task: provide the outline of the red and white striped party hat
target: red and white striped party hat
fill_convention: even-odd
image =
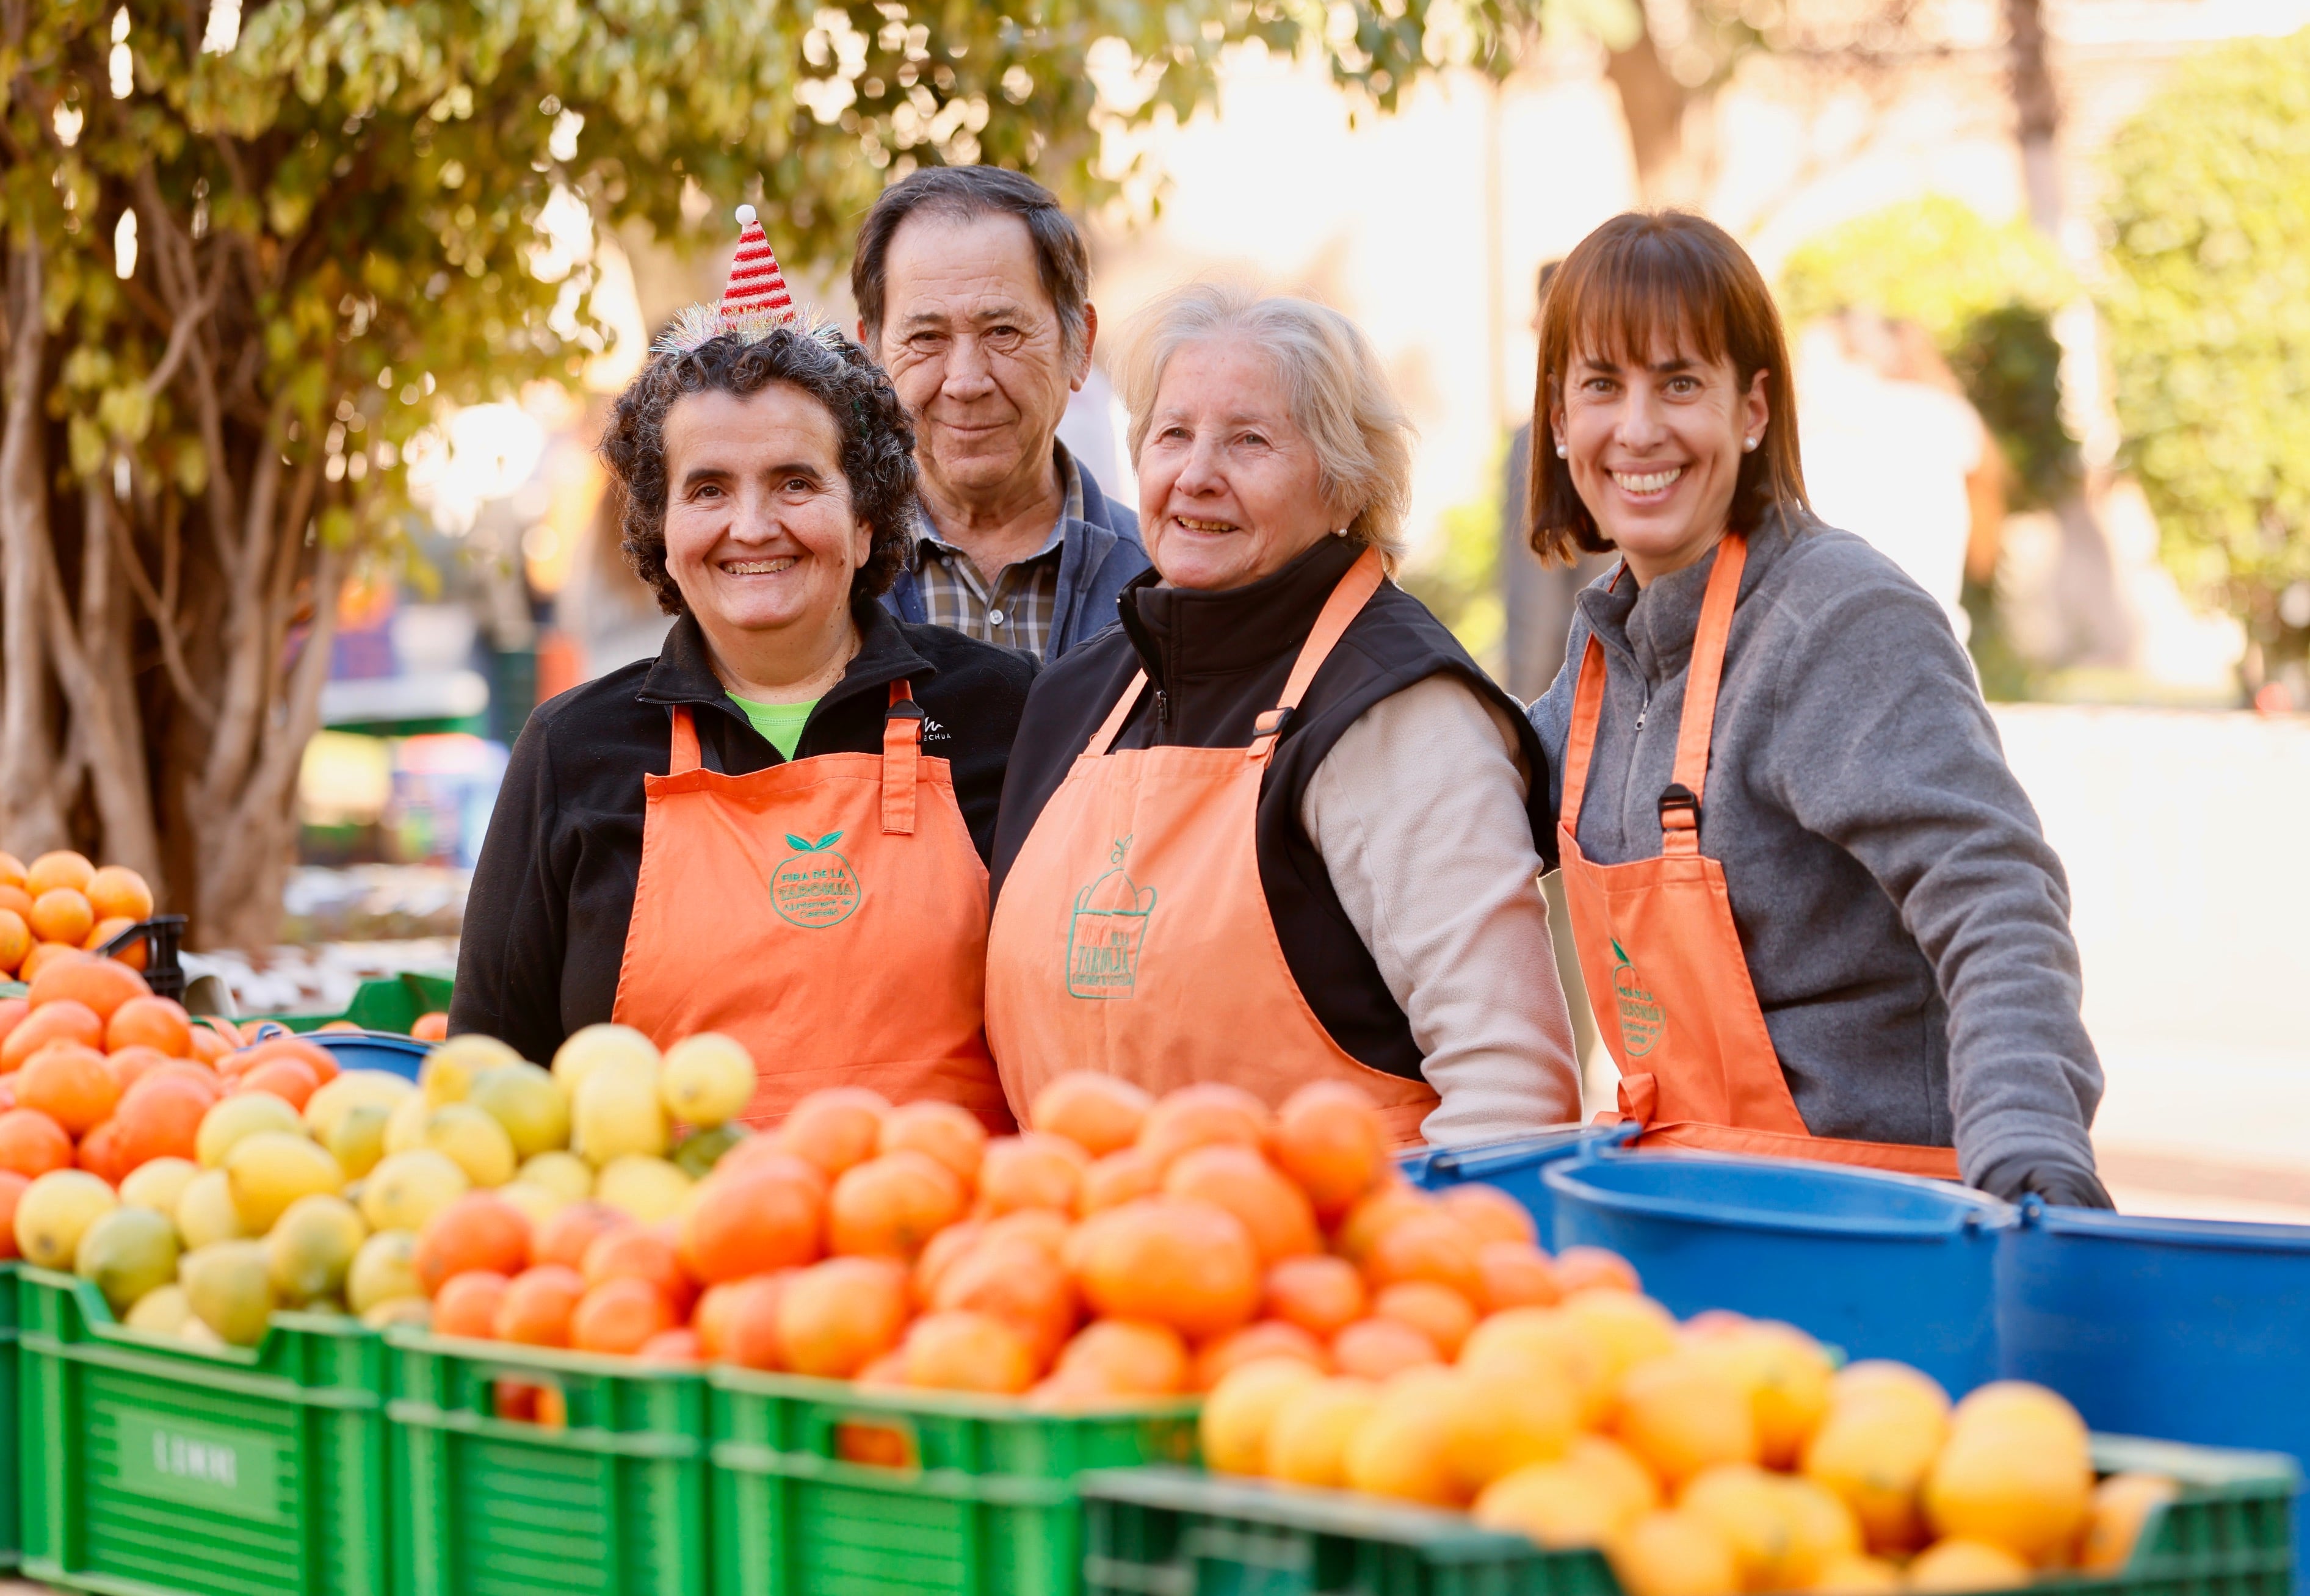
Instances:
[[[725,323],[736,331],[743,321],[767,316],[779,325],[794,319],[793,303],[774,253],[751,204],[740,204],[734,213],[742,229],[720,306]]]

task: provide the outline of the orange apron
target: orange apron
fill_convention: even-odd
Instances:
[[[1139,672],[1038,818],[1007,878],[989,936],[987,1030],[1011,1106],[1020,1117],[1046,1081],[1068,1070],[1094,1069],[1125,1078],[1157,1094],[1200,1080],[1227,1080],[1275,1106],[1314,1080],[1341,1080],[1358,1085],[1378,1103],[1398,1141],[1411,1143],[1439,1098],[1429,1085],[1366,1066],[1333,1042],[1298,987],[1281,947],[1261,883],[1255,826],[1262,783],[1280,731],[1331,650],[1385,578],[1378,551],[1368,550],[1336,585],[1297,659],[1278,707],[1262,715],[1247,749],[1160,747],[1108,752],[1147,682]]]
[[[1722,541],[1705,594],[1691,655],[1671,785],[1662,796],[1663,852],[1657,858],[1601,865],[1585,861],[1576,842],[1579,816],[1602,704],[1606,663],[1602,645],[1591,635],[1581,664],[1568,740],[1559,835],[1564,880],[1581,967],[1599,1028],[1620,1070],[1619,1115],[1643,1126],[1642,1143],[1823,1161],[1954,1179],[1959,1171],[1953,1149],[1813,1137],[1793,1102],[1759,1004],[1734,920],[1722,863],[1699,854],[1698,829],[1721,672],[1746,556],[1745,538],[1730,533]]]
[[[760,1080],[743,1119],[754,1125],[780,1119],[804,1093],[837,1084],[871,1087],[896,1103],[933,1097],[960,1103],[999,1132],[1012,1127],[986,1047],[982,1019],[988,879],[955,797],[948,761],[919,754],[923,715],[904,681],[892,684],[882,753],[829,753],[736,776],[703,769],[691,712],[673,709],[670,774],[647,776],[644,845],[612,1017],[664,1045],[702,1030],[724,1032],[748,1046]]]

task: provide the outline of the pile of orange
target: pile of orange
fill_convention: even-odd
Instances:
[[[1845,1592],[1994,1591],[2025,1585],[2043,1572],[2121,1567],[2149,1508],[2175,1494],[2172,1481],[2138,1475],[2096,1483],[2083,1422],[2055,1392],[2016,1382],[1983,1387],[1955,1406],[1929,1376],[1900,1364],[1865,1361],[1839,1370],[1820,1345],[1793,1326],[1710,1312],[1680,1325],[1628,1277],[1573,1289],[1554,1305],[1515,1306],[1475,1320],[1463,1288],[1440,1277],[1441,1250],[1422,1244],[1419,1281],[1462,1299],[1455,1357],[1379,1375],[1347,1368],[1335,1342],[1333,1370],[1281,1345],[1230,1372],[1211,1392],[1201,1422],[1209,1467],[1471,1511],[1481,1524],[1526,1535],[1545,1548],[1602,1549],[1628,1596],[1730,1596],[1778,1591]],[[1367,1279],[1435,1222],[1399,1198],[1401,1214],[1365,1237]]]
[[[0,852],[0,972],[30,982],[64,952],[93,951],[132,925],[152,916],[154,899],[149,885],[138,872],[119,865],[99,867],[77,851],[59,850],[37,856],[29,866],[12,854]],[[135,968],[143,968],[144,950],[140,943],[124,951],[123,958]]]
[[[830,1378],[1028,1397],[1044,1408],[1083,1407],[1201,1392],[1244,1362],[1276,1353],[1378,1375],[1413,1364],[1441,1365],[1483,1312],[1558,1298],[1568,1268],[1576,1279],[1600,1260],[1549,1260],[1515,1202],[1483,1188],[1430,1201],[1401,1183],[1377,1110],[1353,1089],[1315,1085],[1276,1111],[1231,1086],[1201,1084],[1158,1100],[1111,1077],[1078,1073],[1056,1080],[1033,1103],[1025,1132],[992,1139],[968,1112],[942,1102],[892,1106],[869,1090],[837,1088],[807,1097],[774,1132],[737,1141],[670,1219],[647,1224],[592,1200],[569,1202],[534,1225],[524,1251],[513,1204],[480,1192],[438,1215],[419,1238],[437,1331],[596,1350],[717,1361]]]

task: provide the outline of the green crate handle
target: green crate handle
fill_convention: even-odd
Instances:
[[[429,1429],[456,1432],[485,1438],[560,1448],[594,1455],[610,1454],[643,1459],[691,1461],[706,1456],[706,1444],[694,1437],[649,1432],[619,1432],[590,1427],[553,1427],[519,1420],[505,1419],[404,1398],[386,1403],[386,1415],[392,1422]]]
[[[960,1502],[1016,1507],[1057,1507],[1071,1504],[1075,1497],[1072,1479],[1003,1474],[976,1475],[951,1468],[906,1470],[855,1463],[809,1453],[786,1452],[758,1444],[725,1440],[713,1444],[710,1455],[715,1465],[735,1472],[781,1477],[830,1486],[850,1486],[886,1491],[895,1479],[904,1479],[908,1495],[935,1496]]]
[[[893,1434],[904,1443],[907,1456],[914,1462],[909,1465],[857,1464],[871,1474],[921,1474],[921,1435],[911,1416],[885,1410],[839,1411],[826,1408],[812,1408],[806,1417],[803,1446],[807,1453],[832,1462],[851,1462],[837,1454],[837,1434],[844,1428],[854,1427]]]

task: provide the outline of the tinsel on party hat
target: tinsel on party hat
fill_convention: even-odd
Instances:
[[[747,343],[758,341],[780,328],[789,327],[822,339],[831,328],[800,320],[772,247],[751,204],[741,204],[734,213],[742,231],[722,299],[716,304],[692,306],[680,314],[654,346],[660,354],[689,353],[716,336],[733,334]]]

